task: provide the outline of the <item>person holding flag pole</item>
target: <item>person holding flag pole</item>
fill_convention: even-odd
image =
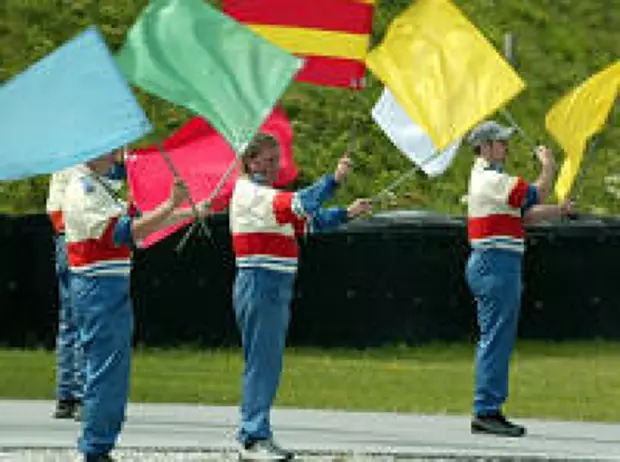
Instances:
[[[555,162],[551,150],[543,146],[536,148],[536,155],[541,165],[541,171],[536,181],[530,184],[520,177],[507,174],[503,169],[508,155],[508,141],[515,131],[515,127],[505,127],[493,121],[487,121],[476,127],[470,134],[468,140],[477,155],[470,176],[468,196],[468,237],[472,250],[466,265],[465,274],[468,285],[477,303],[477,318],[480,336],[477,346],[475,364],[475,386],[471,432],[502,436],[519,437],[526,434],[526,428],[509,421],[503,414],[502,407],[508,396],[509,363],[516,338],[522,289],[522,259],[525,246],[524,224],[566,216],[571,213],[572,204],[569,200],[559,205],[543,205],[551,189],[555,171]]]
[[[114,154],[106,154],[75,168],[67,187],[62,206],[64,217],[71,290],[75,307],[86,366],[86,371],[83,401],[82,430],[78,445],[87,462],[111,461],[110,453],[122,428],[129,391],[130,360],[133,323],[129,278],[131,249],[134,244],[156,230],[192,216],[192,209],[178,209],[188,198],[187,186],[176,176],[168,199],[153,210],[141,216],[129,216],[125,205],[115,197],[114,189],[106,175],[114,164]]]
[[[233,303],[237,324],[240,331],[245,363],[242,384],[241,420],[237,436],[240,460],[292,460],[293,454],[274,443],[270,421],[270,412],[280,379],[286,335],[290,317],[290,305],[297,266],[298,248],[296,238],[306,232],[315,232],[334,228],[359,215],[370,212],[372,203],[367,199],[356,199],[347,209],[338,207],[323,209],[322,204],[332,196],[351,170],[351,159],[346,155],[341,158],[333,175],[327,174],[310,186],[297,192],[283,192],[273,188],[279,169],[279,145],[271,135],[258,134],[241,157],[242,174],[236,182],[230,205],[230,225],[237,270],[233,293]]]
[[[67,261],[66,245],[64,233],[65,229],[62,207],[66,188],[74,171],[74,167],[51,174],[46,209],[54,230],[55,250],[55,264],[58,283],[59,307],[59,318],[56,345],[56,406],[52,417],[60,419],[73,418],[81,421],[81,410],[84,381],[84,361],[78,332],[77,317],[71,295],[70,273]],[[106,176],[109,180],[121,180],[125,178],[126,174],[123,162],[123,150],[116,151],[114,164]]]

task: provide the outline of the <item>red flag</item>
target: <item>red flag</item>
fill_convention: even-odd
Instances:
[[[368,49],[372,23],[374,0],[223,0],[223,11],[231,16],[271,42],[299,56],[306,58],[305,66],[296,76],[297,80],[322,85],[361,88],[365,70],[365,59]]]
[[[226,142],[204,119],[196,117],[192,119],[164,142],[164,146],[181,177],[187,184],[193,199],[197,202],[207,199],[214,190],[225,172],[236,158],[235,153]],[[135,150],[128,155],[126,162],[130,194],[137,207],[143,212],[152,210],[168,197],[173,180],[173,175],[155,145],[147,148]],[[259,131],[273,135],[278,140],[280,147],[280,171],[276,186],[281,187],[293,181],[298,173],[293,159],[292,144],[293,132],[285,113],[276,107]],[[221,211],[227,208],[238,172],[234,172],[228,179],[212,202],[212,210]],[[169,235],[189,222],[180,223],[152,234],[142,243],[142,247],[148,247]]]

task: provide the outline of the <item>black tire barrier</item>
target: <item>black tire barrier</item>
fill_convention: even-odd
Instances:
[[[465,219],[411,211],[403,211],[376,215],[368,219],[354,221],[337,231],[309,236],[302,240],[300,264],[292,310],[288,345],[361,348],[389,344],[413,345],[435,341],[470,341],[476,337],[475,308],[462,274],[468,253]],[[616,290],[616,270],[620,257],[620,220],[613,218],[583,217],[576,221],[529,227],[524,268],[524,291],[519,334],[521,338],[560,340],[620,338],[620,290]],[[226,214],[209,218],[210,238],[195,234],[180,253],[174,250],[187,229],[182,229],[148,250],[137,250],[134,255],[132,289],[136,318],[135,343],[153,347],[220,347],[240,344],[231,305],[234,264]],[[0,267],[0,305],[4,321],[0,326],[1,346],[53,348],[57,326],[57,299],[52,231],[45,215],[18,217],[0,216],[0,252],[4,258]]]

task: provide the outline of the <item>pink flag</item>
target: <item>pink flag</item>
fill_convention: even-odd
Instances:
[[[187,184],[194,201],[199,202],[208,198],[215,189],[219,181],[236,157],[234,152],[225,141],[204,119],[197,117],[192,119],[164,142],[164,146],[181,177]],[[126,162],[130,192],[132,198],[139,210],[145,212],[153,209],[168,197],[173,180],[173,175],[155,145],[147,148],[134,150],[127,157]],[[285,113],[277,107],[260,128],[260,132],[273,135],[280,143],[280,172],[276,186],[281,187],[293,181],[298,173],[293,159],[292,144],[293,132]],[[212,202],[212,210],[221,211],[227,208],[238,172],[233,172]],[[188,223],[189,220],[151,234],[141,243],[141,247],[149,247]]]

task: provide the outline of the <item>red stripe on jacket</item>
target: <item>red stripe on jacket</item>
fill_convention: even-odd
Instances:
[[[260,255],[289,258],[298,258],[298,245],[295,237],[272,233],[262,233],[258,232],[256,233],[233,234],[232,239],[233,243],[233,247],[236,257],[242,257]]]
[[[64,219],[62,211],[58,210],[59,211],[52,211],[48,214],[53,227],[56,232],[56,233],[60,234],[64,232],[65,225],[64,224]]]
[[[523,178],[519,177],[516,184],[511,191],[508,198],[508,205],[514,208],[521,208],[523,205],[525,200],[529,185]]]
[[[292,211],[292,201],[294,197],[294,193],[286,192],[278,192],[274,198],[273,207],[276,222],[281,225],[289,223],[292,225],[296,236],[304,236],[306,229],[306,219],[303,217],[299,217]]]
[[[69,265],[72,267],[81,267],[93,264],[99,262],[103,262],[113,260],[130,260],[130,249],[127,245],[116,246],[113,240],[113,235],[116,224],[119,218],[115,216],[110,222],[103,235],[97,239],[89,239],[77,242],[68,242],[67,246]]]
[[[273,200],[273,211],[275,216],[276,222],[280,225],[288,223],[292,223],[299,218],[295,214],[292,209],[292,204],[294,193],[288,192],[277,192]]]
[[[503,214],[499,214],[480,218],[468,218],[468,235],[470,240],[481,239],[497,236],[505,236],[522,239],[525,235],[521,217]]]

